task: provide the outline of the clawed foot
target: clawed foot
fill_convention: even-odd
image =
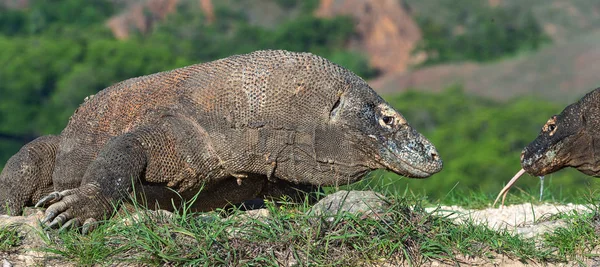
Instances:
[[[70,190],[66,190],[62,192],[60,192],[56,191],[51,193],[45,197],[44,197],[38,201],[35,205],[35,208],[38,208],[50,202],[58,201],[62,199],[65,195],[67,195]]]
[[[95,228],[97,220],[102,218],[111,211],[106,209],[107,203],[100,193],[97,187],[93,185],[85,185],[78,188],[66,190],[61,192],[53,192],[36,203],[36,207],[52,203],[45,211],[45,216],[41,223],[46,225],[47,228],[55,228],[60,227],[59,231],[74,228],[78,228],[82,225],[82,233],[85,234],[91,231]]]

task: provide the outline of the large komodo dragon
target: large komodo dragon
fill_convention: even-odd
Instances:
[[[351,72],[323,58],[311,54],[282,51],[259,51],[127,80],[106,88],[82,104],[71,117],[69,123],[59,136],[43,136],[26,145],[8,161],[0,176],[0,213],[19,214],[24,206],[35,204],[52,204],[46,209],[44,222],[53,227],[89,226],[91,222],[110,217],[116,205],[135,190],[144,192],[147,203],[169,209],[172,200],[189,199],[202,189],[193,207],[196,211],[208,210],[258,197],[277,197],[295,192],[295,188],[311,191],[314,187],[353,183],[372,169],[386,169],[408,177],[427,177],[441,170],[442,162],[434,146],[406,122],[405,118],[373,91],[366,82]]]

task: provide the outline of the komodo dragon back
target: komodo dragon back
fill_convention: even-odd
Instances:
[[[441,170],[442,163],[433,145],[409,125],[405,118],[374,92],[364,80],[342,67],[313,54],[267,50],[228,58],[127,80],[105,89],[83,103],[77,110],[60,136],[52,139],[57,148],[55,154],[47,155],[49,164],[53,164],[52,186],[56,192],[41,200],[38,204],[54,202],[46,211],[51,225],[67,222],[82,223],[108,215],[110,206],[130,193],[136,184],[143,185],[159,201],[170,196],[157,188],[172,188],[185,198],[203,188],[200,209],[208,209],[282,191],[281,187],[323,186],[354,183],[372,169],[386,169],[408,177],[427,177]],[[19,167],[4,170],[0,179],[13,180]],[[20,205],[37,201],[31,198]]]

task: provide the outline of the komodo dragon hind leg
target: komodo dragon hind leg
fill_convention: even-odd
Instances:
[[[0,214],[4,214],[17,215],[21,214],[23,207],[33,204],[46,194],[52,191],[52,174],[54,167],[56,151],[61,137],[48,135],[40,137],[22,147],[20,151],[10,158],[0,174]]]

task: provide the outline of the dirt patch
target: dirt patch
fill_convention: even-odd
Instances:
[[[456,206],[441,206],[438,208],[425,208],[429,212],[453,219],[458,223],[463,223],[469,221],[479,224],[486,225],[492,229],[499,230],[506,230],[523,236],[529,238],[534,237],[538,237],[544,233],[555,230],[556,228],[568,226],[564,220],[551,219],[553,215],[572,212],[585,213],[591,212],[590,208],[584,205],[568,204],[563,205],[545,204],[540,205],[526,204],[519,204],[498,208],[489,208],[480,210],[466,209]]]
[[[42,230],[38,221],[43,218],[43,212],[39,209],[32,209],[26,208],[24,212],[24,216],[14,216],[0,215],[0,227],[15,226],[18,231],[20,239],[20,245],[9,250],[0,252],[0,258],[3,262],[3,266],[74,266],[55,257],[38,250],[45,245],[40,234]]]

